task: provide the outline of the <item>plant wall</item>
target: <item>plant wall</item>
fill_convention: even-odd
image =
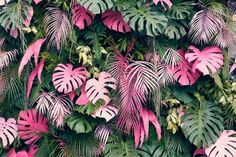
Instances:
[[[236,81],[236,7],[236,2],[227,0],[55,0],[0,0],[0,155],[6,157],[126,157],[236,157]]]

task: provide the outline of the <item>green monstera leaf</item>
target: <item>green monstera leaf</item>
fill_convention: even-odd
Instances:
[[[185,136],[190,142],[199,147],[202,145],[207,146],[205,147],[212,145],[210,144],[215,143],[222,130],[224,129],[223,124],[223,119],[221,115],[221,110],[215,103],[207,101],[201,103],[200,107],[196,106],[188,109],[186,115],[183,116],[183,122],[181,127],[183,132]]]
[[[77,133],[87,133],[92,131],[95,124],[94,123],[92,120],[92,118],[84,115],[84,116],[77,114],[73,114],[75,115],[72,115],[66,118],[67,125],[73,130]]]
[[[182,21],[169,20],[168,24],[165,30],[165,35],[168,36],[169,39],[177,39],[177,40],[181,38],[182,37],[187,34],[186,30],[184,26],[185,26],[184,22]]]
[[[100,14],[113,7],[113,2],[110,0],[78,0],[76,1],[80,3],[80,5],[81,5],[85,8],[92,12],[94,14]]]
[[[130,25],[133,30],[141,32],[145,32],[147,35],[152,36],[156,35],[161,34],[164,32],[164,29],[167,25],[168,19],[163,14],[156,11],[150,10],[149,10],[145,7],[137,8],[133,7],[128,10],[122,12],[123,14],[124,21]]]

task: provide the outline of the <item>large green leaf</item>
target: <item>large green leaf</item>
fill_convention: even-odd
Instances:
[[[21,26],[25,18],[27,17],[28,11],[31,6],[29,4],[22,1],[21,3],[10,3],[10,4],[5,6],[0,12],[0,22],[1,26],[2,26],[6,29],[18,29],[19,26]]]
[[[169,20],[168,24],[165,30],[165,35],[168,36],[169,39],[177,39],[177,40],[179,39],[185,35],[186,35],[186,31],[184,26],[185,26],[183,21],[179,21]]]
[[[164,33],[164,29],[167,25],[168,20],[163,13],[160,13],[156,11],[150,10],[147,9],[147,7],[143,7],[137,8],[134,7],[122,12],[123,16],[125,22],[129,24],[133,30],[141,32],[145,32],[147,35],[152,36]]]
[[[181,126],[183,132],[185,136],[190,142],[199,147],[203,145],[207,147],[208,146],[209,146],[216,141],[219,135],[224,128],[223,125],[223,119],[221,115],[221,110],[215,103],[207,101],[206,101],[202,103],[201,102],[200,107],[196,106],[186,111],[188,112],[184,116],[182,120],[183,122]]]
[[[112,0],[77,0],[77,2],[78,2],[84,7],[90,11],[94,14],[99,14],[104,12],[109,9],[113,7],[113,3]]]
[[[176,2],[175,0],[173,6],[169,9],[167,13],[170,18],[175,19],[184,19],[189,17],[192,13],[193,9],[192,7],[194,3],[194,1],[190,0],[191,1],[181,0],[177,0]]]
[[[87,133],[92,131],[94,126],[94,124],[91,117],[81,115],[77,114],[73,114],[75,115],[72,115],[66,118],[67,125],[73,130],[77,133]]]
[[[107,143],[104,154],[105,157],[139,157],[137,153],[137,151],[134,146],[134,142],[132,140],[128,139],[124,140],[121,138],[114,136],[110,136],[107,142]]]

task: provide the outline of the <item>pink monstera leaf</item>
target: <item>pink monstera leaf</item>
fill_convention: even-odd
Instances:
[[[69,97],[71,101],[75,101],[75,104],[80,105],[86,105],[90,102],[89,101],[86,94],[85,89],[85,85],[82,85],[81,88],[81,93],[79,97],[78,98],[75,92],[76,91],[73,91],[69,93]]]
[[[178,54],[179,53],[181,57],[181,62],[180,60],[179,64],[172,68],[171,66],[170,69],[173,74],[175,81],[179,82],[181,86],[189,85],[193,85],[198,79],[200,75],[198,71],[195,71],[195,73],[192,69],[192,64],[190,63],[186,60],[185,61],[184,54],[183,50],[178,50]]]
[[[33,7],[29,7],[28,10],[28,12],[26,18],[23,22],[23,24],[27,27],[29,27],[31,22],[32,16],[33,18],[33,14],[34,12]]]
[[[55,87],[59,92],[68,93],[73,91],[78,88],[85,82],[87,73],[85,68],[83,67],[79,67],[75,69],[72,68],[74,67],[70,64],[65,65],[63,64],[59,64],[55,69],[52,78],[52,80]]]
[[[89,100],[94,104],[100,99],[102,99],[106,102],[104,103],[107,104],[110,102],[109,91],[106,87],[113,88],[111,89],[116,89],[116,82],[115,78],[111,77],[111,75],[109,73],[105,72],[101,72],[99,75],[98,80],[94,79],[94,78],[87,81],[85,88],[86,94]]]
[[[72,23],[77,26],[81,30],[85,28],[85,26],[89,26],[92,22],[94,19],[95,15],[90,12],[90,11],[86,9],[82,6],[79,4],[75,4],[73,7],[72,12],[73,16],[72,14]]]
[[[9,118],[6,122],[5,119],[2,117],[0,117],[0,138],[2,141],[2,146],[5,147],[8,145],[10,145],[14,140],[17,136],[17,134],[18,128],[16,124],[16,120],[12,118]]]
[[[149,122],[151,122],[154,126],[155,127],[158,138],[159,141],[161,138],[161,127],[157,119],[157,118],[154,113],[150,110],[143,107],[143,108],[140,114],[141,114],[141,120],[140,124],[136,125],[134,129],[135,147],[137,148],[139,145],[141,148],[144,141],[145,136],[146,138],[146,140],[148,140],[149,134]]]
[[[38,79],[41,84],[41,75],[44,65],[44,60],[41,60],[40,62],[36,67],[31,73],[28,80],[27,89],[27,98],[29,98],[31,89],[32,89],[33,81],[37,75],[38,77]]]
[[[207,157],[205,151],[205,149],[203,148],[198,148],[200,149],[196,149],[194,152],[193,157]]]
[[[17,123],[18,123],[19,135],[21,139],[25,141],[25,144],[29,145],[33,144],[38,141],[41,137],[40,133],[47,133],[48,131],[47,120],[42,114],[38,114],[35,109],[31,109],[29,110],[22,111],[19,113],[19,117]]]
[[[38,146],[36,145],[31,145],[29,148],[28,152],[27,152],[24,150],[17,152],[15,150],[15,149],[11,148],[6,157],[35,157],[36,154],[38,150]]]
[[[232,130],[224,130],[221,134],[216,143],[209,147],[205,150],[207,157],[235,157],[236,153],[236,132]]]
[[[36,65],[38,64],[38,59],[40,51],[42,45],[45,41],[45,39],[38,39],[38,40],[31,44],[27,49],[20,63],[18,71],[18,76],[20,77],[22,73],[24,66],[28,63],[32,56],[34,56],[34,60]]]
[[[170,0],[153,0],[153,1],[157,5],[160,2],[162,6],[165,8],[165,4],[167,4],[170,9],[172,7],[172,2]],[[164,4],[164,3],[166,3]]]
[[[120,12],[118,11],[107,10],[107,11],[102,14],[102,19],[105,26],[112,30],[119,32],[126,33],[124,32],[129,32],[131,31],[131,27],[127,24],[125,22],[123,19],[123,18]]]
[[[108,105],[107,106],[103,107],[105,106],[100,107],[92,116],[96,118],[96,117],[103,118],[107,121],[106,122],[110,121],[111,119],[115,117],[118,113],[118,109],[112,106]]]
[[[215,73],[220,69],[223,64],[223,56],[220,49],[219,48],[214,46],[212,47],[208,47],[204,49],[201,51],[197,48],[193,46],[190,46],[188,49],[188,53],[185,54],[185,57],[190,63],[193,62],[193,72],[197,71],[195,70],[197,69],[203,73],[205,75],[212,74],[210,73]]]

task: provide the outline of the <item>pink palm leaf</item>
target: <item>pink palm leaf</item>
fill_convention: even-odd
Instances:
[[[118,11],[107,10],[107,11],[102,14],[102,18],[104,25],[108,27],[110,29],[115,31],[124,33],[126,32],[130,32],[131,30],[130,26],[124,22],[123,18],[120,12]]]
[[[18,72],[18,76],[20,77],[24,67],[30,60],[32,56],[34,56],[34,60],[36,65],[38,64],[38,59],[40,51],[42,45],[45,41],[45,39],[38,39],[38,40],[31,44],[27,49],[20,63]]]
[[[194,46],[190,46],[188,49],[188,53],[185,54],[185,57],[188,62],[193,62],[193,72],[195,72],[197,68],[200,71],[205,75],[212,74],[210,73],[215,73],[220,69],[223,64],[223,56],[220,49],[217,47],[209,47],[205,48],[201,51],[195,47]]]
[[[72,68],[74,67],[70,64],[65,65],[63,64],[59,64],[55,69],[52,77],[52,81],[55,87],[58,91],[59,92],[68,93],[72,91],[73,91],[78,88],[85,82],[87,73],[85,68],[81,67],[79,67],[75,69]]]
[[[189,25],[190,25],[189,36],[191,36],[192,41],[197,44],[201,42],[206,43],[208,43],[213,37],[215,35],[218,33],[218,29],[223,27],[225,26],[223,26],[225,22],[224,22],[223,18],[220,17],[215,14],[209,9],[205,9],[196,13],[192,19]]]
[[[17,134],[18,128],[16,124],[16,120],[12,118],[9,118],[6,122],[5,119],[2,117],[0,117],[0,138],[2,142],[2,146],[5,147],[8,145],[12,144],[12,143],[17,136]]]
[[[73,16],[72,14],[72,23],[75,25],[81,30],[85,28],[85,26],[89,26],[92,22],[94,19],[95,15],[90,12],[90,11],[86,9],[82,6],[79,4],[75,4],[73,7],[72,12]]]
[[[105,72],[101,72],[99,75],[98,80],[94,79],[94,78],[87,81],[85,88],[86,94],[89,100],[94,104],[100,99],[104,100],[105,101],[105,105],[109,103],[110,102],[109,91],[107,88],[116,89],[116,81],[109,73]]]
[[[73,103],[64,95],[60,95],[55,97],[53,103],[49,106],[48,113],[49,118],[53,124],[57,127],[62,127],[64,124],[64,118],[69,115],[70,115],[73,109]]]
[[[216,142],[216,143],[211,146],[205,150],[207,156],[210,157],[234,157],[236,153],[236,136],[235,138],[236,132],[232,130],[224,130]]]
[[[19,117],[17,123],[18,123],[19,135],[21,139],[25,141],[25,144],[29,145],[33,144],[38,141],[41,137],[40,133],[48,133],[47,119],[41,114],[35,113],[37,112],[34,109],[22,111],[19,113]]]
[[[111,129],[105,124],[101,124],[99,125],[98,125],[94,133],[95,137],[97,137],[100,141],[100,147],[103,151],[105,148],[105,146],[107,142],[109,136],[111,132]]]
[[[9,65],[11,61],[15,60],[16,57],[18,53],[18,52],[16,49],[12,51],[2,52],[0,50],[0,70],[5,67]]]
[[[184,59],[184,54],[183,50],[178,50],[178,52],[181,56],[182,60],[179,63],[179,64],[172,68],[169,69],[172,71],[172,72],[174,76],[175,81],[179,82],[182,86],[188,85],[192,85],[197,81],[200,76],[199,72],[197,71],[193,72],[192,69],[192,64],[191,64]]]

